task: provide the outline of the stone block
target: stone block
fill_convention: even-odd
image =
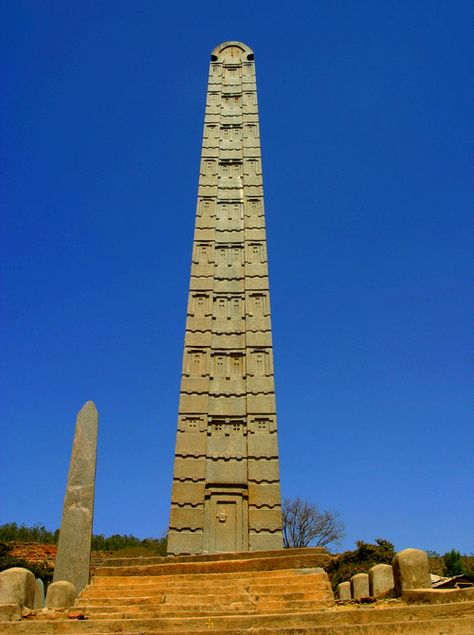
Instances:
[[[65,581],[57,581],[49,584],[47,591],[45,604],[46,608],[68,608],[73,606],[77,594],[76,587],[71,582]]]
[[[194,508],[190,507],[178,507],[172,506],[170,516],[170,529],[175,529],[179,530],[188,529],[190,530],[203,529],[204,519],[204,510],[203,506]]]
[[[181,394],[179,404],[179,412],[183,414],[188,414],[203,412],[207,412],[208,398],[207,394]]]
[[[249,535],[249,551],[264,551],[279,550],[283,548],[281,532],[272,533],[266,532],[255,533],[251,531]]]
[[[342,600],[351,600],[352,596],[351,595],[351,585],[350,581],[346,581],[337,585],[336,590],[336,595],[337,599]]]
[[[186,554],[195,554],[202,553],[203,547],[203,535],[202,531],[191,532],[187,531],[178,531],[170,529],[168,533],[168,545],[167,547],[169,555]]]
[[[418,549],[406,549],[397,553],[393,559],[392,563],[394,580],[395,593],[397,597],[401,596],[403,592],[409,589],[428,589],[432,588],[428,559],[426,552]]]
[[[256,484],[250,483],[248,487],[248,497],[249,505],[255,507],[261,507],[266,506],[271,507],[280,506],[281,501],[280,494],[280,484]]]
[[[248,464],[248,476],[249,482],[255,482],[257,483],[264,482],[273,483],[271,482],[279,483],[279,464],[278,460],[272,459],[261,459],[257,460],[253,459],[249,459]]]
[[[189,457],[183,458],[177,455],[174,462],[174,469],[173,473],[176,480],[183,480],[200,481],[205,479],[206,471],[206,460],[204,456],[200,457]]]
[[[262,413],[263,414],[274,413],[276,409],[275,397],[274,394],[263,394],[255,395],[249,394],[247,398],[247,409],[249,413],[256,414]]]
[[[43,581],[38,578],[35,581],[35,589],[34,604],[33,608],[38,609],[44,608],[45,604],[45,590]]]
[[[35,577],[29,570],[21,567],[13,567],[0,572],[0,604],[5,604],[23,606],[30,608],[34,608],[34,601],[36,588]]]
[[[249,508],[249,525],[251,529],[258,533],[258,532],[266,530],[269,532],[276,532],[281,530],[282,520],[281,509],[261,509]]]
[[[273,376],[262,377],[248,376],[246,385],[248,394],[256,395],[273,394],[275,389]],[[250,339],[248,335],[246,339]]]
[[[269,433],[263,434],[257,433],[253,433],[248,435],[248,454],[249,458],[260,459],[258,458],[278,459],[278,447],[276,433]]]
[[[246,401],[245,396],[238,397],[238,396],[233,397],[229,396],[215,397],[209,396],[209,407],[208,411],[210,416],[220,416],[224,417],[229,416],[244,416],[246,413]]]
[[[353,599],[359,600],[363,597],[369,596],[369,578],[368,574],[364,573],[360,573],[351,577],[350,583],[351,585],[351,594]]]
[[[178,431],[176,441],[176,455],[181,456],[191,456],[198,457],[206,455],[207,447],[207,437],[205,432],[186,432]],[[190,412],[197,412],[199,411],[190,409]],[[194,396],[188,396],[191,401]],[[207,405],[207,398],[206,400],[206,407]],[[183,398],[186,395],[182,395]]]
[[[172,503],[176,503],[180,504],[185,503],[191,505],[198,505],[202,503],[204,499],[204,483],[195,483],[191,481],[180,482],[174,481],[172,487]]]
[[[389,594],[394,588],[394,579],[392,566],[387,564],[377,564],[369,569],[369,584],[370,596],[375,597]]]
[[[208,459],[207,464],[207,481],[211,483],[231,484],[240,483],[245,483],[247,479],[247,460],[243,459],[230,459],[226,460],[222,459]]]

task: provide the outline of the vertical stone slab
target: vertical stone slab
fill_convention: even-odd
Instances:
[[[351,600],[352,597],[351,592],[351,585],[350,581],[345,581],[343,582],[338,584],[336,588],[336,595],[337,599],[342,600]]]
[[[394,579],[392,566],[387,564],[378,564],[369,569],[369,585],[370,595],[373,597],[377,597],[388,594],[394,590]]]
[[[45,604],[46,608],[68,608],[73,606],[77,594],[75,586],[71,583],[67,581],[52,582],[48,587]]]
[[[98,413],[93,401],[87,401],[78,413],[74,438],[59,539],[53,582],[64,581],[72,583],[78,594],[89,581],[90,554],[92,531],[95,482],[98,426]]]
[[[351,594],[353,599],[359,600],[363,597],[369,596],[369,578],[368,574],[364,573],[353,575],[350,581],[351,587]]]
[[[406,549],[397,553],[394,557],[392,563],[394,579],[395,592],[398,597],[402,595],[405,590],[414,589],[432,588],[431,578],[429,571],[429,564],[427,555],[425,551],[416,549]]]
[[[34,604],[33,608],[40,609],[44,608],[45,604],[45,590],[43,581],[39,577],[35,581],[36,588],[35,586]]]

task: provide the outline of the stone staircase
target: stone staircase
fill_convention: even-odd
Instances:
[[[68,619],[66,613],[51,615],[38,613],[20,621],[0,623],[0,635],[70,635],[82,633],[92,635],[118,633],[130,635],[168,633],[184,633],[195,635],[212,632],[231,635],[247,633],[265,634],[376,635],[397,633],[459,635],[474,634],[474,601],[430,606],[406,606],[402,602],[380,606],[336,606],[327,576],[320,567],[327,564],[330,557],[316,550],[308,549],[280,552],[173,558],[145,558],[97,562],[95,575],[76,601],[76,606],[88,619]]]

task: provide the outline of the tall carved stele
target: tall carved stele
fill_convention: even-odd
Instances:
[[[281,549],[282,545],[280,491],[268,275],[260,142],[254,58],[252,50],[241,42],[225,42],[214,49],[211,56],[202,150],[185,340],[168,543],[168,554],[190,554]]]

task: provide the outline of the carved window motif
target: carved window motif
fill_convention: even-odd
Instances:
[[[232,110],[236,110],[240,108],[241,102],[241,96],[239,95],[223,95],[223,107],[226,109]]]
[[[266,363],[266,356],[264,352],[255,352],[254,355],[255,372],[255,376],[264,376],[266,373],[266,367],[265,369]]]
[[[252,303],[253,315],[256,317],[263,317],[264,313],[264,295],[262,294],[255,294],[251,296],[252,298]]]
[[[241,71],[240,67],[234,66],[236,67],[227,67],[226,70],[226,78],[228,78],[232,79],[237,78],[241,76]]]
[[[209,93],[208,96],[208,104],[211,105],[217,105],[219,102],[219,93]]]
[[[232,130],[232,139],[235,141],[240,141],[242,137],[242,131],[241,127],[234,127]]]
[[[215,77],[220,77],[221,75],[222,68],[220,64],[216,64],[212,65],[212,75]]]
[[[256,419],[255,422],[256,426],[256,431],[259,432],[268,432],[270,427],[269,424],[269,420],[265,419]]]
[[[249,259],[251,263],[259,263],[263,262],[263,247],[261,243],[254,242],[256,243],[250,243],[248,247],[248,253]]]
[[[256,160],[248,160],[247,163],[247,167],[249,175],[253,176],[257,175],[257,164]]]
[[[208,296],[204,294],[196,294],[194,297],[194,315],[197,317],[203,317],[206,313],[207,306]]]
[[[232,264],[241,264],[242,259],[241,256],[241,248],[239,247],[233,247],[231,251]]]
[[[199,205],[199,210],[200,214],[206,216],[210,216],[213,209],[213,203],[212,199],[201,198]]]
[[[231,376],[236,377],[243,377],[243,356],[240,354],[232,354],[230,357],[230,370]]]
[[[215,124],[206,124],[205,127],[205,135],[203,135],[207,138],[215,138],[217,129],[217,125]]]
[[[201,243],[196,244],[196,250],[197,262],[200,264],[207,264],[210,262],[211,248],[211,244]]]
[[[231,299],[231,305],[232,315],[235,316],[240,316],[241,314],[240,302],[240,298],[236,297]]]
[[[254,92],[248,92],[244,93],[244,103],[249,106],[253,106],[256,105],[256,93]]]
[[[235,162],[233,165],[233,176],[236,177],[240,177],[242,174],[242,163],[240,162]]]
[[[208,177],[213,176],[215,172],[214,169],[214,161],[208,159],[203,161],[203,175]]]
[[[225,247],[218,247],[217,249],[218,259],[218,263],[219,265],[223,265],[227,264],[227,248]]]
[[[226,359],[225,355],[221,354],[215,356],[215,376],[218,377],[225,377],[226,375]]]
[[[189,371],[191,376],[199,376],[203,375],[204,371],[204,353],[201,351],[192,351],[189,353],[190,359],[190,367]]]
[[[217,299],[216,304],[216,314],[218,318],[226,318],[226,306],[227,302],[226,298],[222,297],[221,297]]]
[[[247,203],[246,204],[246,213],[247,217],[256,217],[261,215],[261,210],[262,208],[260,199],[248,199]]]
[[[254,124],[247,124],[246,127],[246,134],[247,138],[251,138],[253,139],[257,137],[257,126]]]

